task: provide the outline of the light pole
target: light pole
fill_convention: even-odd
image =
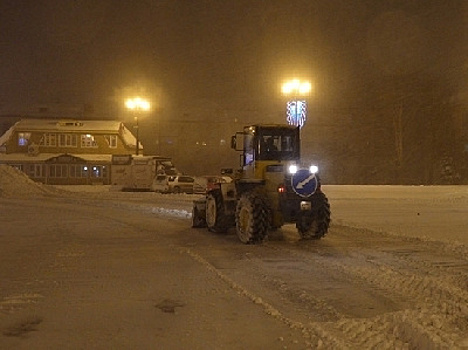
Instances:
[[[135,129],[136,127],[136,155],[139,155],[139,130],[138,117],[140,112],[143,111],[149,111],[151,107],[150,102],[146,100],[139,97],[134,97],[136,98],[130,98],[125,101],[125,104],[126,108],[134,112],[135,112],[135,116],[134,116],[136,124]]]
[[[290,124],[295,125],[301,127],[304,125],[306,117],[306,101],[299,101],[299,97],[302,96],[304,97],[309,95],[312,89],[312,84],[308,81],[301,81],[298,79],[294,79],[284,83],[282,86],[282,91],[283,95],[288,96],[292,96],[294,103],[294,113],[291,113],[291,101],[287,101],[287,119]]]

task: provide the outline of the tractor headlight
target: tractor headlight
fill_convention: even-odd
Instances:
[[[311,165],[309,169],[310,173],[314,174],[317,173],[318,173],[318,166],[314,165]]]
[[[297,165],[290,165],[289,168],[289,172],[290,174],[294,174],[296,173],[298,169]]]

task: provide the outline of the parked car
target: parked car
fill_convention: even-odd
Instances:
[[[169,176],[167,175],[157,175],[154,179],[151,188],[152,191],[164,193],[168,193],[170,189],[169,186]]]
[[[228,177],[215,175],[211,176],[207,175],[205,176],[197,177],[195,178],[195,182],[193,187],[194,193],[205,193],[209,190],[211,190],[219,186],[217,184],[230,182],[233,180]]]
[[[194,191],[194,177],[186,175],[178,175],[176,176],[169,176],[168,179],[168,184],[169,188],[168,192],[179,193],[193,193]]]

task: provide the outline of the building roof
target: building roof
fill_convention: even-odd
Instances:
[[[23,163],[30,163],[43,162],[56,157],[67,155],[82,159],[86,161],[93,162],[102,162],[111,163],[112,155],[108,154],[84,154],[62,153],[40,153],[36,155],[22,154],[23,153],[4,154],[0,153],[0,164],[5,163],[10,164],[14,162]]]
[[[68,132],[77,131],[87,131],[91,130],[96,131],[118,131],[123,123],[119,121],[88,120],[64,119],[41,119],[22,119],[14,125],[14,128],[19,131],[39,131],[70,131]]]
[[[15,131],[26,131],[53,132],[77,132],[110,133],[117,133],[121,130],[121,135],[125,143],[129,146],[136,146],[136,138],[126,126],[120,121],[90,120],[62,119],[47,119],[31,118],[29,119],[22,119],[16,123],[0,137],[0,146],[4,145],[10,138],[14,130]],[[140,150],[143,150],[143,146],[140,141]]]
[[[2,135],[0,135],[0,146],[4,145],[9,139],[11,135],[12,134],[16,124],[9,129]]]

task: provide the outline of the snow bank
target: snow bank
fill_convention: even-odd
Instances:
[[[54,192],[54,190],[40,183],[37,183],[32,180],[25,174],[21,171],[8,165],[0,164],[0,197],[19,197],[38,196],[46,194],[50,194]]]

